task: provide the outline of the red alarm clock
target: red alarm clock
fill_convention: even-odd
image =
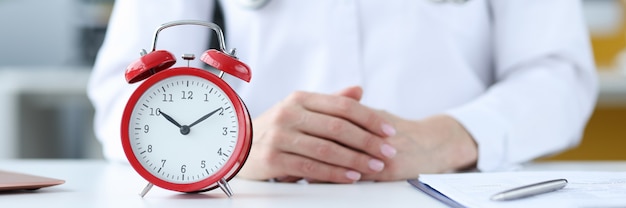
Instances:
[[[213,23],[189,20],[170,22],[162,25],[155,31],[151,53],[147,53],[142,49],[142,57],[127,67],[125,77],[129,84],[143,81],[132,94],[124,110],[121,125],[121,135],[123,148],[126,156],[133,168],[149,183],[140,194],[142,198],[154,185],[169,190],[191,193],[207,191],[219,187],[231,198],[232,192],[227,182],[233,178],[244,164],[250,150],[252,138],[252,128],[250,116],[244,103],[236,93],[222,78],[225,72],[247,82],[252,78],[249,67],[236,58],[234,52],[226,52],[223,34],[219,26]],[[163,50],[155,50],[158,35],[161,30],[178,25],[195,25],[207,27],[216,31],[221,50],[211,49],[203,53],[200,60],[221,71],[217,75],[207,70],[191,67],[179,67],[171,68],[177,60],[170,52]],[[196,59],[194,54],[185,54],[182,58],[188,61]]]

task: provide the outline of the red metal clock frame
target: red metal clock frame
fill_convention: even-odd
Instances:
[[[160,71],[151,76],[142,83],[131,96],[124,110],[121,127],[121,138],[124,151],[132,167],[146,180],[155,185],[166,189],[183,192],[190,192],[207,191],[218,187],[217,183],[220,179],[224,178],[228,181],[236,175],[245,162],[249,153],[252,141],[252,127],[250,118],[246,106],[233,89],[224,81],[210,72],[205,70],[191,67],[180,67]],[[133,110],[139,99],[149,88],[160,81],[172,77],[181,75],[188,75],[200,77],[211,82],[224,91],[232,103],[238,118],[239,129],[238,130],[237,142],[233,153],[221,169],[209,177],[197,182],[186,184],[168,182],[157,177],[144,168],[136,157],[130,143],[131,139],[129,130],[130,120]]]

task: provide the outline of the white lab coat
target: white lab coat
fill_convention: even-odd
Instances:
[[[429,0],[326,0],[304,1],[273,0],[258,10],[244,8],[235,1],[222,1],[225,18],[227,48],[237,48],[237,56],[251,67],[252,78],[249,84],[229,76],[225,78],[246,102],[254,118],[295,90],[331,93],[352,85],[360,85],[365,89],[362,103],[376,109],[382,109],[408,119],[420,119],[435,114],[446,113],[457,119],[472,135],[479,147],[478,168],[485,171],[502,169],[577,145],[596,101],[597,83],[587,32],[584,24],[580,2],[572,0],[471,0],[466,3],[439,3]],[[95,131],[104,148],[106,157],[125,161],[120,142],[120,119],[125,103],[137,84],[129,85],[124,80],[124,67],[139,57],[138,49],[150,50],[154,29],[164,22],[184,19],[211,20],[214,2],[205,0],[118,0],[115,5],[105,41],[100,51],[89,85],[88,94],[96,109]],[[208,48],[207,38],[214,31],[198,26],[180,26],[162,30],[156,47],[176,54],[195,53],[197,57]],[[191,65],[203,67],[198,60]],[[176,64],[187,64],[181,60]]]

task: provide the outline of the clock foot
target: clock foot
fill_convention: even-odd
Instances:
[[[144,189],[143,189],[139,195],[143,198],[147,193],[153,186],[153,184],[152,183],[148,183]]]
[[[227,181],[223,178],[219,180],[218,183],[219,186],[222,190],[229,198],[232,197],[233,194],[231,189]]]

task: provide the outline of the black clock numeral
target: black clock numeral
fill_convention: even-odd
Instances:
[[[173,95],[171,94],[162,94],[163,96],[163,100],[161,101],[166,102],[173,102]]]
[[[153,149],[152,146],[153,145],[148,145],[147,152],[151,153]]]
[[[223,148],[219,148],[217,152],[218,155],[220,156],[224,156],[229,157],[229,155],[223,152],[222,149]]]
[[[148,133],[150,128],[149,129],[149,125],[144,125],[144,133]]]
[[[182,96],[181,99],[189,99],[189,100],[193,99],[193,91],[180,91],[182,92]]]
[[[181,168],[181,173],[185,173],[186,171],[186,165],[182,165]]]
[[[203,168],[207,167],[206,166],[206,162],[207,161],[203,160],[202,159],[200,167]]]
[[[150,116],[156,116],[154,115],[159,116],[161,115],[160,108],[155,108],[157,109],[151,108],[150,109]]]
[[[205,99],[203,100],[206,102],[210,101],[208,99],[208,95],[206,92],[204,95]]]
[[[226,136],[228,133],[228,127],[223,127],[223,131],[222,135]]]
[[[164,166],[166,162],[166,161],[167,160],[163,159],[160,161],[162,162],[162,166],[160,167],[164,167]]]

